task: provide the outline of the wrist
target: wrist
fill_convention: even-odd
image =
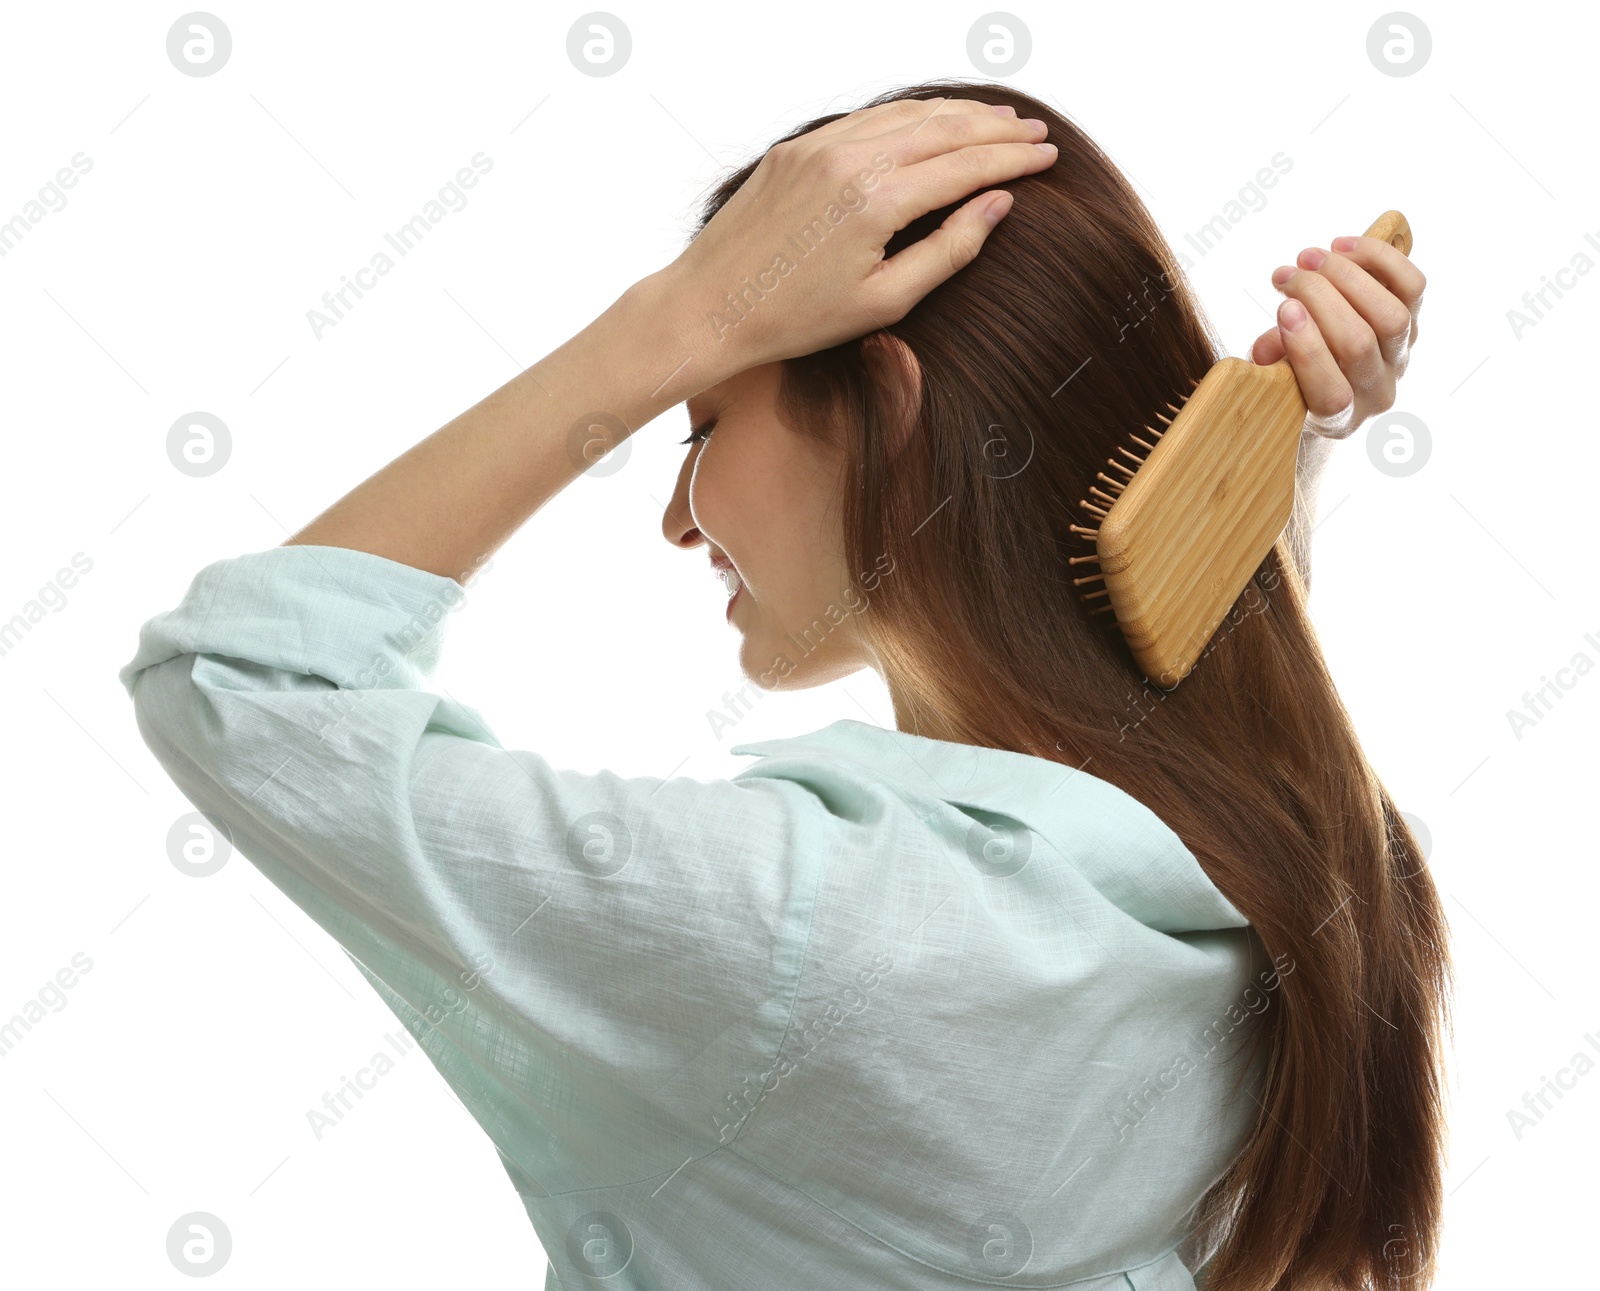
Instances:
[[[667,408],[692,397],[749,367],[734,344],[734,338],[714,326],[714,309],[705,300],[690,270],[678,261],[635,282],[612,307],[643,350],[627,352],[645,354]]]
[[[681,340],[682,325],[666,283],[650,277],[629,286],[584,327],[508,384],[507,395],[557,426],[565,426],[570,441],[565,452],[580,471],[597,459],[596,454],[616,448],[620,442],[712,382],[697,383],[696,373],[705,365],[690,360]]]

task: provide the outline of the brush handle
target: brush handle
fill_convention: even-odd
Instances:
[[[1134,470],[1112,457],[1106,462],[1127,481],[1101,473],[1096,477],[1119,493],[1115,499],[1095,490],[1111,509],[1090,508],[1101,517],[1096,529],[1070,528],[1093,537],[1110,609],[1136,661],[1162,689],[1176,685],[1192,668],[1221,621],[1290,521],[1296,500],[1297,455],[1308,410],[1288,356],[1268,366],[1231,356],[1217,360],[1188,396],[1162,432],[1146,425],[1155,445],[1134,436],[1147,455],[1120,450],[1139,466]],[[1382,239],[1409,256],[1412,240],[1410,225],[1399,211],[1389,210],[1370,226],[1366,236]]]
[[[1379,217],[1367,230],[1365,236],[1376,238],[1387,242],[1409,257],[1412,245],[1412,234],[1409,224],[1403,214],[1396,210],[1391,209]]]
[[[1411,229],[1406,217],[1397,210],[1391,209],[1379,216],[1366,231],[1365,236],[1383,240],[1409,256],[1413,241]],[[1277,382],[1285,383],[1293,389],[1293,396],[1301,401],[1301,422],[1309,413],[1309,407],[1305,404],[1290,359],[1287,355],[1261,370]]]

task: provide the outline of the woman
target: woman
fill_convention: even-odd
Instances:
[[[150,620],[123,677],[146,741],[197,808],[348,951],[492,1137],[551,1261],[548,1287],[801,1288],[1044,1286],[1235,1289],[1425,1284],[1439,1232],[1442,1134],[1440,1065],[1448,969],[1441,909],[1416,842],[1365,758],[1327,672],[1304,606],[1310,500],[1325,447],[1389,406],[1414,333],[1424,278],[1397,250],[1368,238],[1340,239],[1279,276],[1286,299],[1254,358],[1290,357],[1310,407],[1296,520],[1260,568],[1192,674],[1169,694],[1145,684],[1114,625],[1074,595],[1077,508],[1105,458],[1221,356],[1157,228],[1119,172],[1073,124],[1010,86],[935,83],[807,123],[715,190],[692,244],[561,347],[364,482],[280,547],[207,565],[177,608]],[[425,690],[450,610],[489,554],[593,460],[595,435],[630,434],[682,401],[694,427],[663,532],[727,576],[744,672],[761,687],[796,690],[872,666],[891,689],[896,731],[844,719],[810,734],[734,747],[761,759],[729,781],[582,774],[501,747],[474,712]]]

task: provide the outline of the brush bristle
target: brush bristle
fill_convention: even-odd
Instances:
[[[1198,377],[1192,381],[1190,391],[1179,394],[1177,405],[1169,401],[1166,405],[1173,415],[1169,417],[1158,412],[1153,416],[1161,428],[1147,424],[1140,428],[1149,439],[1130,433],[1129,438],[1143,453],[1119,445],[1115,451],[1132,463],[1132,468],[1114,456],[1106,459],[1106,465],[1127,478],[1114,478],[1099,470],[1085,497],[1076,503],[1088,516],[1099,522],[1105,521],[1109,513],[1171,424],[1199,381]],[[1109,595],[1109,588],[1105,587],[1103,574],[1096,573],[1072,580],[1074,585],[1101,584],[1093,590],[1080,592],[1080,599],[1086,602]],[[1068,530],[1093,540],[1098,537],[1099,529],[1069,523]],[[1096,552],[1069,558],[1069,565],[1101,560]],[[1108,603],[1092,609],[1090,613],[1100,613],[1113,607]]]

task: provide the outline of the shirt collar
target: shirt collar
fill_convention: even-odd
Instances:
[[[805,781],[818,775],[817,762],[845,761],[868,771],[872,779],[893,782],[918,797],[1007,817],[1026,825],[1075,866],[1113,903],[1151,927],[1170,932],[1247,926],[1245,916],[1217,889],[1186,845],[1156,813],[1125,791],[1086,770],[1028,754],[938,740],[849,719],[840,719],[822,728],[797,736],[755,741],[732,746],[730,752],[762,757],[735,777],[772,776]]]

